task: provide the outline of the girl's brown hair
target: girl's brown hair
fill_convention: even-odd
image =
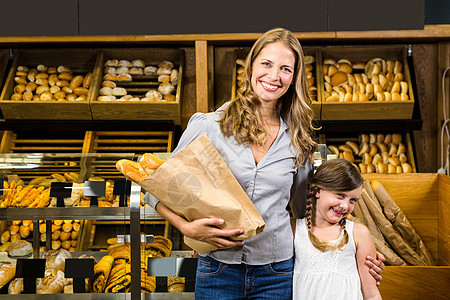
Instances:
[[[343,231],[343,237],[338,245],[334,245],[320,240],[311,232],[311,228],[314,223],[315,213],[315,208],[317,200],[316,194],[321,190],[336,191],[348,191],[353,190],[359,187],[363,184],[363,178],[359,172],[352,163],[344,159],[332,159],[321,164],[316,171],[311,181],[306,206],[306,221],[308,229],[308,235],[311,242],[316,248],[324,252],[343,248],[348,242],[348,234],[346,230],[346,218],[341,219],[339,223]]]
[[[292,50],[296,61],[295,66],[293,82],[285,94],[278,100],[276,109],[278,114],[287,124],[290,131],[292,141],[291,144],[297,153],[296,158],[296,166],[299,166],[307,157],[312,161],[314,151],[317,147],[317,143],[312,139],[311,134],[316,129],[312,124],[314,115],[311,106],[311,101],[306,76],[303,51],[299,41],[290,31],[282,28],[276,28],[267,32],[257,40],[251,49],[246,59],[244,87],[243,92],[238,94],[236,98],[232,100],[225,110],[220,122],[220,127],[222,132],[226,137],[234,136],[238,143],[263,145],[267,134],[257,113],[260,103],[250,83],[253,63],[263,48],[269,44],[280,41]]]

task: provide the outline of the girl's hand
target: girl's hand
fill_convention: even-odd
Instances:
[[[232,237],[236,237],[243,233],[243,229],[238,229],[228,230],[217,228],[224,223],[224,219],[210,218],[203,218],[189,222],[185,223],[180,230],[185,236],[201,241],[206,242],[220,249],[235,247],[243,244],[243,241],[237,241],[231,240]]]
[[[383,255],[381,253],[377,252],[377,259],[373,258],[374,257],[368,256],[366,258],[366,264],[369,266],[370,270],[369,269],[370,274],[374,277],[377,282],[377,286],[379,286],[381,281],[382,281],[382,277],[381,275],[385,267],[384,263],[385,259]]]

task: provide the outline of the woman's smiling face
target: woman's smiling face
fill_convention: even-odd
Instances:
[[[277,101],[280,97],[286,93],[293,81],[295,68],[295,56],[291,49],[282,42],[278,41],[267,45],[262,49],[254,61],[252,65],[251,84],[256,96],[263,102]]]

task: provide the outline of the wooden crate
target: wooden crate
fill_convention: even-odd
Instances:
[[[447,299],[450,294],[450,202],[450,177],[442,174],[430,173],[418,173],[414,174],[364,174],[365,178],[380,181],[405,214],[430,251],[436,266],[387,266],[382,275],[383,280],[379,289],[383,299]]]
[[[330,58],[336,61],[343,58],[348,59],[352,62],[358,61],[362,61],[366,62],[373,58],[378,57],[387,60],[398,60],[403,62],[403,69],[404,79],[408,84],[409,89],[408,94],[410,100],[404,101],[378,101],[356,102],[326,102],[324,98],[325,94],[322,94],[322,120],[362,120],[385,119],[411,119],[415,101],[407,59],[407,50],[406,45],[394,45],[390,46],[331,46],[322,49],[322,58],[321,65],[324,59]],[[325,87],[322,85],[322,93]]]
[[[96,80],[94,93],[90,103],[92,114],[94,120],[173,120],[175,124],[180,124],[181,120],[181,107],[180,103],[181,99],[184,62],[184,51],[180,49],[162,48],[139,48],[133,49],[127,48],[125,49],[103,49],[101,52],[101,63],[96,71]],[[161,62],[166,60],[172,62],[179,72],[178,83],[176,87],[176,98],[175,102],[147,102],[113,101],[103,102],[97,100],[103,79],[104,67],[104,63],[110,59],[124,59],[130,61],[140,59],[144,61],[146,66],[151,65],[156,66]],[[153,76],[133,76],[133,81],[123,86],[128,90],[132,90],[143,96],[149,89],[157,87],[157,77]],[[119,82],[117,86],[122,86]],[[140,79],[144,81],[136,81]]]
[[[56,120],[92,120],[89,104],[89,98],[92,92],[93,80],[86,101],[12,101],[11,98],[15,85],[14,78],[18,66],[22,65],[35,68],[39,64],[57,67],[61,65],[70,67],[75,74],[81,74],[85,75],[89,72],[93,72],[98,61],[98,51],[91,49],[80,49],[68,48],[60,49],[53,48],[51,49],[16,49],[14,59],[0,97],[0,107],[3,113],[4,119],[33,119]]]
[[[312,108],[316,119],[320,119],[321,112],[321,108],[322,90],[318,87],[322,86],[317,82],[323,79],[322,70],[320,63],[321,59],[321,54],[319,48],[313,47],[303,47],[303,51],[305,56],[310,55],[315,57],[315,61],[313,64],[313,69],[312,73],[315,78],[315,82],[313,86],[317,88],[316,100],[312,101]],[[231,93],[232,97],[237,97],[237,65],[238,64],[234,63],[233,70]],[[244,48],[242,49],[235,50],[235,57],[234,61],[238,59],[243,59],[245,60],[251,48]]]

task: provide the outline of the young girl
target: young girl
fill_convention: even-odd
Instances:
[[[381,299],[375,280],[369,273],[369,268],[365,263],[365,257],[375,255],[376,251],[368,230],[364,225],[349,221],[345,218],[353,211],[355,205],[361,194],[363,179],[354,166],[345,159],[333,159],[322,164],[317,170],[312,179],[306,206],[306,216],[302,219],[293,219],[295,256],[293,291],[293,299],[343,299],[347,300],[356,299]]]

